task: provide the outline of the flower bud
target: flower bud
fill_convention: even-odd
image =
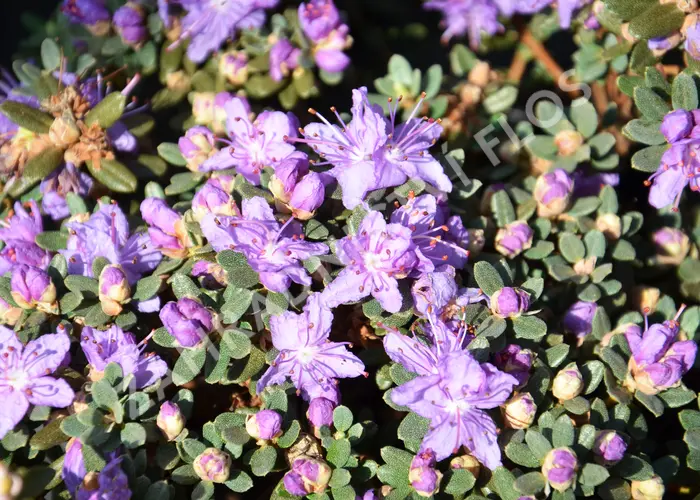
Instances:
[[[192,199],[192,209],[195,221],[200,221],[206,215],[210,213],[217,215],[225,215],[227,216],[240,215],[234,199],[229,193],[218,187],[215,182],[208,181],[202,188],[200,188]]]
[[[663,481],[658,475],[654,475],[650,479],[642,481],[631,481],[631,495],[633,500],[663,500],[665,489]]]
[[[472,455],[462,455],[452,459],[450,462],[450,468],[455,469],[464,469],[469,471],[475,478],[479,477],[481,466],[480,462]]]
[[[694,125],[693,115],[688,111],[683,109],[679,109],[666,114],[661,125],[660,130],[669,143],[674,143],[686,137],[690,132]]]
[[[302,497],[312,493],[322,493],[326,488],[330,479],[332,472],[331,468],[323,461],[305,456],[295,459],[290,471],[286,473],[283,479],[283,484],[289,493]]]
[[[534,359],[534,355],[532,351],[523,348],[516,344],[509,344],[504,350],[496,354],[495,359],[496,366],[501,370],[515,377],[518,381],[518,387],[522,387],[526,384],[529,378],[529,373]]]
[[[248,57],[246,53],[242,51],[230,51],[223,54],[222,55],[219,60],[219,73],[225,77],[233,86],[241,86],[245,84],[248,79],[249,72],[248,69]]]
[[[145,24],[145,12],[142,6],[135,2],[129,1],[115,12],[113,18],[113,24],[116,31],[120,36],[124,44],[133,47],[138,47],[148,39],[148,31]]]
[[[313,42],[317,42],[327,36],[340,22],[340,15],[334,3],[330,0],[315,0],[307,3],[301,3],[298,9],[298,16],[299,24],[305,35]]]
[[[216,448],[208,448],[196,457],[193,463],[194,470],[198,477],[204,481],[210,481],[216,483],[224,483],[229,477],[232,460],[229,454]]]
[[[333,412],[336,406],[334,402],[328,399],[321,397],[313,398],[309,405],[309,407],[306,414],[307,418],[313,427],[318,428],[325,426],[331,427],[333,423]]]
[[[679,265],[685,259],[690,249],[690,241],[688,235],[680,229],[665,227],[656,231],[652,236],[657,252],[657,259],[660,264]]]
[[[194,172],[198,172],[202,164],[208,159],[219,151],[216,145],[216,137],[206,126],[196,126],[187,130],[184,137],[181,137],[178,142],[179,149],[186,161],[188,169]]]
[[[627,448],[627,444],[623,438],[617,432],[609,430],[597,431],[594,444],[593,451],[601,460],[600,461],[605,465],[611,465],[617,463],[623,458]]]
[[[56,300],[56,289],[49,275],[44,271],[38,268],[26,265],[15,266],[12,271],[11,280],[11,295],[19,307],[23,309],[38,309],[47,313],[56,314],[58,311],[58,306]]]
[[[200,260],[195,263],[191,272],[192,276],[197,277],[202,277],[202,285],[209,290],[219,289],[225,287],[228,283],[227,274],[224,268],[217,263],[204,260]]]
[[[552,386],[552,392],[555,397],[561,401],[565,401],[570,400],[580,395],[584,387],[583,376],[575,363],[571,363],[566,367],[558,372],[553,381]]]
[[[268,187],[273,194],[275,198],[285,204],[289,203],[299,178],[300,179],[309,173],[309,162],[306,154],[299,152],[294,152],[284,159],[276,166],[275,171],[270,180]]]
[[[289,201],[289,206],[292,210],[292,215],[299,220],[307,220],[314,216],[316,210],[323,203],[325,195],[325,186],[319,174],[315,172],[309,172],[296,184]]]
[[[621,221],[620,217],[612,213],[604,213],[606,214],[599,215],[596,220],[596,229],[602,232],[608,239],[615,240],[619,239],[621,235]]]
[[[504,287],[493,294],[491,298],[490,305],[492,314],[501,318],[514,318],[519,317],[522,313],[526,312],[529,307],[530,299],[528,293],[522,290],[510,287]]]
[[[380,500],[381,496],[377,493],[377,491],[373,489],[368,489],[361,497],[360,495],[356,495],[355,500]]]
[[[512,259],[527,249],[531,248],[534,234],[533,229],[529,227],[526,221],[522,221],[518,220],[510,223],[498,230],[495,239],[495,249],[501,254]]]
[[[554,141],[560,156],[570,156],[576,153],[583,144],[584,143],[584,139],[581,133],[575,130],[564,130],[557,133],[554,138]]]
[[[0,499],[7,500],[11,500],[19,497],[23,484],[22,478],[18,475],[11,472],[8,466],[4,462],[0,462]]]
[[[566,312],[562,321],[564,329],[580,337],[590,334],[592,331],[593,320],[597,309],[597,305],[591,302],[577,301]]]
[[[595,269],[595,265],[597,261],[597,257],[593,256],[586,258],[580,259],[574,263],[573,268],[575,273],[579,276],[589,276]]]
[[[301,53],[300,49],[294,47],[287,39],[279,39],[272,47],[269,54],[269,64],[270,68],[269,73],[273,81],[280,82],[289,75],[291,70],[293,70],[298,66]]]
[[[635,309],[651,313],[655,311],[660,298],[661,292],[658,288],[645,286],[639,286],[632,289],[631,302]]]
[[[267,441],[279,437],[282,433],[282,417],[275,410],[262,410],[257,413],[248,416],[246,420],[246,430],[251,437],[257,440],[262,440]]]
[[[537,410],[537,407],[532,396],[528,393],[522,393],[513,397],[504,404],[504,420],[509,427],[515,429],[527,429],[534,421]]]
[[[574,485],[575,481],[576,472],[578,468],[578,462],[577,457],[573,450],[567,447],[552,449],[546,456],[542,468],[542,473],[552,488],[560,492],[568,489]]]
[[[192,104],[192,115],[196,124],[201,125],[209,125],[213,124],[214,118],[214,102],[216,95],[214,92],[191,92]]]
[[[109,11],[103,2],[97,2],[94,0],[64,0],[61,10],[72,23],[83,24],[94,36],[104,36],[109,32],[110,26],[110,15]]]
[[[409,482],[419,496],[426,497],[432,497],[439,489],[440,482],[442,478],[441,472],[435,469],[436,463],[436,458],[435,454],[432,450],[428,449],[421,452],[414,457],[411,463],[409,471]]]
[[[123,304],[129,302],[131,294],[131,290],[126,275],[120,265],[108,265],[103,268],[99,278],[99,298],[103,312],[110,316],[116,316],[121,313]]]
[[[188,90],[191,86],[191,77],[183,70],[178,70],[167,74],[165,80],[165,85],[167,89],[178,92],[184,92]]]
[[[541,175],[537,180],[534,188],[533,195],[538,205],[537,210],[538,215],[542,217],[555,217],[565,212],[569,205],[573,189],[573,182],[567,172],[562,169],[555,169],[554,171]]]
[[[492,71],[489,63],[485,61],[478,61],[472,68],[469,72],[467,78],[468,82],[472,84],[482,88],[486,87],[491,79]]]
[[[167,330],[178,342],[183,347],[193,347],[199,344],[213,329],[213,320],[211,312],[194,299],[184,297],[175,302],[168,302],[160,312],[160,319]]]
[[[49,129],[49,138],[50,142],[60,148],[67,148],[75,143],[79,140],[81,133],[72,115],[66,113],[66,115],[55,118]]]
[[[14,326],[17,322],[22,314],[22,309],[17,307],[13,307],[1,298],[0,299],[0,323],[5,325]]]
[[[161,405],[156,422],[158,427],[164,434],[168,441],[172,441],[180,435],[185,426],[185,419],[178,405],[172,402],[166,401]]]

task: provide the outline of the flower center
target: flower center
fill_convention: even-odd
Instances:
[[[310,346],[300,348],[297,352],[297,359],[304,365],[311,363],[314,359],[317,352],[317,348]]]
[[[24,371],[18,370],[11,370],[6,376],[7,380],[7,384],[11,387],[16,390],[22,390],[28,386],[30,379]]]

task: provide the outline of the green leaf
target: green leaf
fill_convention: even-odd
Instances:
[[[645,87],[637,87],[634,91],[634,96],[635,104],[646,118],[653,121],[661,121],[671,109],[667,102],[654,91]]]
[[[252,349],[252,345],[249,337],[242,332],[231,330],[227,330],[223,335],[221,344],[222,350],[229,356],[234,359],[242,359],[249,355]]]
[[[464,494],[473,488],[476,482],[476,480],[471,472],[465,469],[452,469],[446,473],[443,480],[444,490],[443,490],[446,494],[458,496]]]
[[[629,32],[633,37],[644,40],[667,36],[677,31],[679,31],[685,18],[685,13],[676,7],[675,3],[671,4],[655,5],[636,16],[629,22]]]
[[[253,481],[247,473],[243,471],[231,471],[229,478],[224,484],[230,489],[235,492],[242,493],[249,490],[253,487]]]
[[[659,396],[669,408],[677,408],[685,405],[695,400],[697,396],[695,392],[682,385],[681,386],[670,388],[660,393]]]
[[[536,468],[540,467],[540,460],[535,456],[527,445],[523,443],[511,442],[506,445],[505,450],[506,456],[515,463],[524,467],[531,468]]]
[[[622,133],[628,138],[637,142],[652,146],[657,145],[665,144],[666,140],[659,128],[660,125],[658,121],[649,121],[642,119],[633,119],[622,129]]]
[[[103,129],[109,128],[121,118],[127,103],[127,96],[119,92],[113,92],[108,95],[86,114],[84,121],[86,125],[90,126],[96,123]]]
[[[173,143],[162,143],[158,145],[157,150],[158,153],[161,158],[170,164],[177,166],[186,166],[186,159],[183,157],[177,144]]]
[[[495,219],[498,226],[503,227],[516,219],[515,210],[506,190],[502,189],[494,193],[491,198],[491,208],[494,214]]]
[[[584,258],[586,255],[586,250],[584,245],[580,238],[571,233],[562,233],[559,237],[559,249],[562,255],[568,262],[573,264]]]
[[[656,4],[656,0],[605,0],[605,7],[613,13],[617,15],[624,20],[629,20],[641,14],[652,6]]]
[[[629,480],[641,481],[649,479],[653,476],[654,471],[650,464],[644,460],[636,456],[630,455],[626,455],[613,469],[614,474]]]
[[[552,446],[548,440],[538,431],[530,427],[525,434],[525,440],[530,450],[538,460],[542,461],[547,454],[552,448]]]
[[[700,428],[700,411],[686,409],[679,412],[679,419],[684,429],[687,430],[696,428]]]
[[[43,68],[48,71],[53,71],[59,68],[61,61],[61,50],[54,40],[48,38],[43,40],[40,51]]]
[[[552,443],[555,448],[564,447],[569,447],[573,446],[575,439],[575,433],[571,418],[567,415],[562,415],[555,422],[552,432]]]
[[[547,365],[553,368],[558,366],[565,360],[570,348],[568,344],[563,343],[557,345],[550,348],[545,351],[545,356],[547,363]]]
[[[504,287],[503,281],[497,270],[492,265],[485,261],[479,261],[474,266],[474,277],[477,283],[483,292],[490,296],[497,291]]]
[[[547,326],[545,322],[535,316],[521,316],[513,319],[513,327],[517,338],[521,338],[535,340],[539,340],[545,336],[547,332]]]
[[[58,168],[63,160],[63,152],[60,148],[49,147],[27,162],[25,166],[21,177],[13,179],[12,184],[8,184],[8,193],[15,198],[17,198],[43,179],[49,176],[52,172]],[[5,101],[5,104],[13,101]]]
[[[544,476],[539,472],[530,472],[517,478],[514,484],[515,489],[526,495],[535,495],[542,491],[545,487],[546,483]]]
[[[674,109],[684,109],[690,111],[696,110],[699,106],[698,90],[693,77],[685,73],[681,73],[675,77],[672,87],[672,99]]]
[[[328,448],[327,459],[330,463],[337,467],[343,467],[347,462],[350,457],[351,451],[351,445],[348,439],[342,438],[333,441]]]
[[[125,447],[129,449],[137,448],[144,445],[146,441],[147,435],[145,427],[139,423],[129,422],[124,427],[121,432],[121,440]]]
[[[23,128],[38,134],[47,134],[54,120],[52,116],[40,110],[13,100],[5,100],[0,106],[0,111],[14,123]]]
[[[57,419],[48,423],[41,429],[32,436],[29,443],[32,448],[40,451],[44,451],[68,441],[69,437],[61,429],[61,425],[62,419]]]
[[[634,154],[631,161],[632,168],[645,172],[655,172],[659,167],[661,163],[661,158],[668,148],[665,144],[658,146],[650,146],[639,151]]]
[[[388,67],[389,74],[392,79],[407,86],[411,85],[412,81],[412,74],[413,70],[407,59],[398,54],[394,54],[389,60]]]
[[[593,487],[598,486],[604,483],[610,475],[608,471],[605,467],[591,463],[587,463],[582,467],[580,480],[583,485]]]
[[[353,416],[351,410],[345,406],[341,405],[334,409],[333,414],[333,423],[336,429],[341,432],[345,432],[348,428],[349,429],[353,422]]]
[[[243,254],[229,250],[225,250],[217,254],[217,261],[224,269],[228,274],[229,283],[240,288],[250,288],[259,283],[259,278],[257,273],[251,268]]]
[[[125,165],[118,161],[103,158],[98,162],[94,162],[89,159],[86,163],[88,169],[95,179],[111,190],[120,193],[132,193],[136,191],[138,184],[137,178]]]
[[[294,420],[290,425],[283,435],[278,438],[276,443],[280,448],[285,449],[291,447],[296,441],[299,436],[301,428],[298,420]]]
[[[123,409],[116,391],[104,378],[92,385],[92,390],[91,394],[94,400],[100,407],[111,410],[114,413],[116,421],[121,422],[123,415]]]
[[[251,456],[250,467],[253,474],[260,477],[268,474],[274,467],[277,457],[277,449],[273,446],[263,446],[255,451]]]
[[[172,380],[174,384],[180,386],[185,384],[195,378],[200,373],[206,358],[206,349],[203,347],[193,349],[186,349],[182,351],[174,366],[172,376]]]
[[[585,363],[581,366],[581,371],[585,385],[584,394],[588,395],[594,392],[599,385],[603,378],[604,370],[604,366],[600,361],[592,360]]]
[[[157,274],[152,276],[148,276],[139,280],[135,286],[135,290],[132,296],[132,299],[140,301],[148,300],[156,295],[162,285],[162,279]]]
[[[172,283],[171,283],[174,294],[179,299],[187,297],[195,299],[200,296],[201,292],[198,286],[187,276],[183,274],[177,274],[172,279]]]
[[[640,391],[635,391],[635,399],[645,407],[653,414],[658,417],[662,415],[664,411],[664,407],[663,403],[661,399],[655,396],[645,394]]]
[[[406,448],[411,451],[417,452],[425,435],[429,428],[430,420],[420,416],[410,411],[404,418],[399,426],[397,433],[398,437],[403,441]]]
[[[166,195],[171,196],[186,193],[192,190],[200,184],[204,177],[201,173],[189,172],[182,172],[176,174],[171,177],[169,185],[165,187],[164,191]]]
[[[618,240],[613,249],[612,255],[613,259],[621,261],[631,261],[635,259],[636,255],[636,251],[633,245],[629,241],[622,239]]]
[[[584,98],[580,98],[573,101],[571,107],[571,119],[579,132],[586,138],[593,136],[598,126],[598,115],[593,104]]]
[[[590,410],[590,405],[588,401],[584,398],[579,396],[564,402],[564,406],[568,412],[577,415],[582,415],[586,413]]]
[[[213,496],[215,488],[214,483],[207,481],[203,481],[196,485],[192,492],[191,496],[191,500],[207,500]]]
[[[47,231],[38,234],[35,238],[36,244],[43,249],[55,252],[66,248],[67,246],[68,235],[59,231]]]

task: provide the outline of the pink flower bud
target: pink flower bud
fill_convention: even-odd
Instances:
[[[222,483],[228,480],[232,461],[229,454],[216,448],[208,448],[196,457],[193,463],[194,470],[198,477],[204,481],[210,481],[216,483]]]
[[[258,440],[270,440],[280,436],[282,433],[282,417],[275,410],[262,410],[254,415],[249,415],[246,421],[246,430],[251,437]]]
[[[169,441],[172,441],[179,436],[185,426],[185,419],[178,405],[167,401],[162,404],[156,420],[157,425]]]

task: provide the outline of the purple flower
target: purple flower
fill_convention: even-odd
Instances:
[[[75,396],[74,392],[65,380],[49,377],[60,366],[69,350],[70,340],[66,333],[45,334],[23,346],[15,332],[0,325],[0,358],[4,360],[0,365],[0,397],[3,402],[3,410],[0,414],[0,440],[22,420],[30,405],[64,408],[72,403]]]
[[[446,204],[439,202],[431,193],[416,197],[409,197],[407,203],[394,211],[391,217],[391,222],[403,225],[411,230],[411,238],[418,250],[420,257],[429,260],[434,265],[438,266],[446,264],[460,270],[465,266],[470,252],[465,249],[469,243],[469,234],[462,224],[461,218],[456,215],[450,217]]]
[[[578,337],[584,337],[592,332],[592,326],[594,317],[597,310],[597,306],[594,302],[576,301],[566,312],[562,321],[565,330],[574,334]]]
[[[131,293],[131,289],[128,282],[128,278],[120,266],[108,265],[103,268],[100,275],[98,288],[99,294],[99,298],[103,312],[110,316],[116,316],[120,314],[122,310],[122,305],[130,301]]]
[[[42,194],[42,208],[53,220],[58,221],[70,216],[70,211],[66,199],[67,193],[73,193],[81,197],[87,197],[93,185],[93,179],[86,173],[77,170],[72,163],[68,163],[61,168],[55,171],[42,181],[40,185],[40,190]]]
[[[560,21],[560,27],[563,29],[569,29],[570,27],[572,18],[577,11],[592,1],[593,0],[558,0],[556,3]]]
[[[656,247],[657,255],[657,260],[662,264],[668,264],[679,265],[685,258],[690,250],[690,240],[687,234],[680,229],[669,227],[664,227],[654,232],[652,236],[653,241]]]
[[[534,422],[537,410],[537,407],[532,396],[528,393],[519,393],[504,404],[503,412],[504,420],[508,426],[513,429],[526,429]]]
[[[72,23],[81,24],[94,28],[106,24],[107,26],[105,31],[109,29],[108,24],[110,20],[110,14],[108,9],[106,8],[104,0],[64,0],[61,10]]]
[[[180,435],[185,426],[185,418],[179,406],[176,404],[166,400],[161,406],[156,421],[158,427],[164,434],[168,441],[172,441]]]
[[[337,73],[342,71],[349,65],[351,61],[348,55],[343,52],[352,45],[352,39],[349,35],[349,29],[347,25],[342,24],[325,38],[315,44],[312,51],[316,64],[320,69],[330,73]]]
[[[691,131],[694,125],[693,115],[688,110],[680,109],[669,113],[663,119],[660,130],[663,134],[668,142],[672,144],[682,139],[686,138]]]
[[[73,499],[79,487],[81,486],[83,479],[87,473],[82,452],[82,444],[79,438],[71,438],[66,445],[66,450],[61,473],[65,486]]]
[[[311,400],[306,415],[310,423],[316,428],[324,426],[330,427],[333,423],[333,411],[337,405],[335,402],[323,397],[318,397]]]
[[[581,169],[577,169],[573,174],[574,185],[573,198],[593,196],[598,196],[604,186],[608,185],[616,188],[620,182],[619,174],[613,173],[595,173],[591,175],[586,175]]]
[[[686,306],[682,306],[674,319],[647,327],[643,333],[639,327],[628,329],[625,334],[632,353],[629,363],[632,387],[646,394],[653,395],[679,384],[682,376],[693,366],[697,352],[697,345],[693,340],[681,341],[676,341],[680,327],[678,319]]]
[[[498,20],[499,10],[492,0],[430,0],[424,4],[424,8],[431,10],[439,10],[443,16],[443,22],[446,28],[441,40],[447,42],[454,36],[469,34],[470,45],[474,50],[480,45],[482,32],[492,36],[504,29]]]
[[[283,481],[285,489],[290,493],[297,496],[304,497],[308,494],[313,493],[322,493],[326,489],[332,473],[332,470],[325,462],[308,457],[302,456],[294,460],[290,471],[285,474]]]
[[[534,189],[533,194],[538,206],[538,215],[542,217],[553,217],[562,214],[568,207],[573,191],[573,181],[567,172],[562,169],[556,169],[548,173],[540,175],[537,180]]]
[[[552,381],[552,393],[559,401],[567,401],[578,397],[584,389],[584,385],[583,376],[575,363],[571,363],[559,371]]]
[[[494,363],[499,369],[515,377],[518,381],[518,387],[522,387],[527,383],[534,358],[533,352],[516,344],[510,344],[503,350],[495,355]]]
[[[279,413],[273,410],[266,409],[247,417],[245,426],[248,433],[253,439],[266,441],[276,438],[282,434],[282,418]]]
[[[283,159],[276,165],[274,173],[269,182],[268,187],[277,200],[287,204],[291,198],[295,187],[299,180],[309,173],[309,163],[308,156],[303,152],[295,151]]]
[[[575,478],[578,467],[578,462],[577,457],[574,451],[567,447],[552,449],[546,456],[542,468],[542,472],[551,487],[558,491],[564,491],[570,488],[575,482]]]
[[[216,263],[203,260],[200,260],[195,263],[190,274],[195,277],[201,277],[203,286],[208,289],[213,290],[225,287],[227,284],[227,275],[223,267]]]
[[[252,268],[259,273],[261,283],[270,290],[276,292],[283,292],[288,289],[292,281],[307,286],[313,282],[301,263],[312,256],[322,255],[328,253],[328,248],[325,244],[307,242],[298,236],[302,233],[299,223],[290,218],[281,228],[275,218],[271,208],[262,197],[243,199],[242,208],[242,217],[216,216],[212,214],[206,215],[201,222],[202,231],[217,252],[232,248],[245,255]]]
[[[20,201],[14,204],[14,212],[10,211],[8,218],[0,222],[0,239],[5,243],[5,247],[0,251],[0,275],[4,274],[17,264],[24,264],[44,269],[48,267],[51,257],[49,252],[40,248],[35,241],[36,236],[44,231],[40,212],[35,201],[31,199],[26,205],[27,211]]]
[[[347,236],[336,243],[336,254],[340,261],[346,266],[323,292],[323,298],[328,307],[335,307],[339,304],[358,301],[370,295],[377,299],[385,310],[392,313],[398,312],[401,308],[403,300],[398,285],[398,279],[405,278],[414,270],[423,271],[432,270],[430,263],[421,262],[418,250],[412,241],[410,229],[398,224],[387,224],[381,212],[371,211],[363,220],[356,235]]]
[[[433,449],[439,461],[456,452],[460,446],[466,446],[483,464],[493,470],[501,464],[501,453],[497,441],[497,429],[495,424],[484,410],[497,407],[507,400],[517,382],[515,378],[496,369],[493,365],[486,363],[480,365],[468,351],[457,350],[442,356],[437,365],[437,373],[422,375],[392,390],[391,399],[396,404],[406,406],[419,415],[431,419],[431,426],[422,443],[421,450]]]
[[[182,347],[189,348],[196,346],[213,331],[213,320],[211,312],[197,301],[190,298],[184,297],[175,302],[168,302],[161,310],[159,316],[163,324],[167,330],[178,342]]]
[[[490,299],[490,304],[491,312],[495,315],[502,318],[516,318],[528,310],[530,303],[530,298],[528,293],[523,290],[510,287],[504,287],[493,294]]]
[[[308,2],[299,4],[298,15],[299,23],[305,35],[313,42],[318,42],[325,38],[337,27],[340,22],[340,17],[337,9],[332,0],[312,0]]]
[[[663,208],[669,205],[673,204],[676,211],[682,194],[687,185],[693,191],[700,189],[698,185],[700,174],[698,167],[697,155],[700,150],[700,143],[692,138],[685,140],[679,141],[664,153],[661,159],[661,164],[657,171],[644,183],[651,186],[649,194],[649,203],[656,208]]]
[[[684,47],[686,51],[692,58],[696,60],[700,60],[700,26],[697,21],[688,26],[685,32],[685,43]]]
[[[170,50],[187,38],[191,39],[187,51],[188,56],[193,62],[200,63],[204,61],[209,54],[217,50],[227,39],[232,37],[237,30],[258,28],[265,23],[265,13],[263,8],[270,8],[278,4],[277,0],[268,1],[252,0],[201,0],[199,1],[182,1],[181,4],[187,13],[182,20],[182,32],[181,39],[169,47]]]
[[[90,473],[98,476],[96,480],[85,481],[77,491],[76,500],[101,500],[105,499],[116,500],[128,500],[132,497],[132,493],[129,488],[129,482],[128,477],[123,471],[120,466],[121,458],[115,458],[109,462],[99,473]]]
[[[229,454],[216,448],[207,448],[200,455],[196,457],[193,463],[193,467],[198,477],[204,481],[210,481],[216,483],[224,483],[228,478],[230,474],[230,469],[232,461]]]
[[[291,70],[293,70],[298,66],[301,53],[300,49],[293,46],[289,40],[285,39],[279,39],[272,47],[269,54],[270,76],[273,80],[278,82],[289,76]]]
[[[242,86],[247,82],[249,74],[248,57],[246,53],[242,51],[237,51],[233,50],[222,54],[219,61],[219,73],[224,76],[229,82],[235,86]]]
[[[620,461],[624,456],[627,448],[627,444],[620,434],[614,431],[607,430],[597,432],[595,441],[593,451],[601,460],[606,465],[611,465]]]
[[[439,314],[451,301],[457,293],[457,285],[455,281],[455,269],[451,266],[443,266],[434,271],[422,274],[413,284],[411,291],[414,303],[414,308],[419,314],[424,315],[432,313]]]
[[[141,204],[140,209],[142,217],[149,226],[148,231],[148,239],[150,239],[150,246],[159,250],[162,254],[174,258],[184,258],[189,254],[189,250],[193,245],[181,215],[167,205],[166,201],[159,198],[150,197],[144,200]]]
[[[47,272],[35,267],[24,265],[19,265],[12,268],[11,281],[11,295],[18,306],[24,309],[38,309],[47,313],[58,314],[58,309],[56,288]]]
[[[134,386],[138,389],[152,385],[166,374],[168,370],[167,363],[154,353],[143,353],[150,336],[137,344],[134,335],[129,332],[124,332],[119,326],[113,325],[106,330],[100,330],[87,326],[83,328],[80,336],[81,340],[80,344],[90,366],[90,377],[94,380],[99,380],[104,370],[109,363],[115,363],[121,366],[124,376],[134,374]]]
[[[280,162],[294,151],[294,147],[285,141],[285,137],[296,137],[297,120],[293,115],[280,112],[262,112],[252,123],[248,115],[249,111],[246,103],[236,96],[224,105],[226,116],[226,130],[230,138],[228,147],[216,153],[200,165],[199,170],[205,172],[234,168],[250,182],[256,185],[260,184],[260,174],[265,167],[275,168]]]
[[[192,200],[192,208],[196,220],[201,220],[205,215],[209,214],[231,216],[236,215],[240,216],[240,212],[232,195],[223,189],[217,178],[211,178],[197,191]]]
[[[534,230],[530,227],[526,221],[518,220],[508,224],[504,227],[498,230],[495,239],[494,248],[501,254],[512,259],[531,247],[533,242]]]
[[[320,174],[314,172],[308,172],[295,186],[288,204],[289,207],[292,211],[292,215],[299,220],[307,220],[313,217],[316,211],[323,203],[325,196],[325,185]]]
[[[132,1],[130,1],[115,11],[113,18],[113,26],[125,44],[137,47],[147,40],[149,34],[145,22],[145,12],[142,6]]]
[[[116,203],[112,204],[101,203],[98,210],[85,222],[74,221],[66,224],[71,234],[68,239],[67,248],[59,252],[67,258],[69,274],[75,274],[93,277],[92,266],[94,259],[104,256],[111,264],[120,265],[127,276],[130,284],[133,284],[145,274],[149,273],[155,269],[162,259],[162,255],[151,243],[147,234],[143,233],[130,234],[129,225],[125,215]]]
[[[191,128],[186,131],[185,135],[178,140],[178,146],[180,151],[187,163],[187,168],[194,172],[198,172],[202,164],[212,156],[218,152],[216,145],[217,138],[207,127],[199,125]]]
[[[258,382],[257,389],[258,394],[266,387],[273,384],[282,384],[288,377],[305,399],[310,400],[319,397],[329,397],[337,378],[350,378],[365,375],[363,363],[345,347],[348,343],[330,342],[329,337],[333,316],[330,310],[322,304],[320,294],[314,292],[308,298],[302,314],[298,314],[288,311],[270,318],[270,328],[273,344],[280,352],[272,366],[265,372]]]
[[[431,497],[438,491],[442,475],[436,468],[436,457],[434,452],[430,449],[426,449],[413,458],[409,470],[409,481],[411,485],[421,497]]]

